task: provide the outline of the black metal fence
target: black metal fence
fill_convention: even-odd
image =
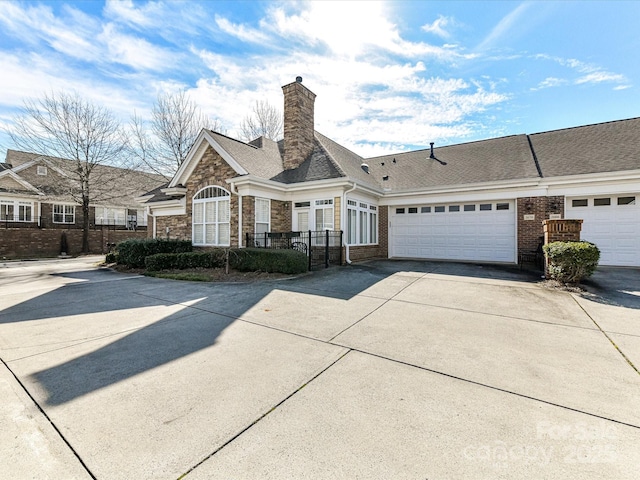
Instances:
[[[73,229],[82,229],[83,227],[81,219],[76,218],[74,223],[69,223],[55,222],[49,217],[35,217],[28,221],[12,216],[3,216],[0,220],[0,228],[8,229],[11,228],[40,228],[72,230]],[[124,223],[111,220],[103,220],[98,224],[90,222],[90,230],[146,230],[146,225],[140,225],[135,221],[128,221]]]
[[[245,246],[250,247],[277,249],[293,249],[301,252],[307,255],[309,262],[309,270],[314,268],[323,266],[327,268],[331,265],[341,265],[343,260],[342,257],[342,231],[336,231],[324,230],[321,231],[275,232],[253,233],[254,234],[247,233],[245,237]]]

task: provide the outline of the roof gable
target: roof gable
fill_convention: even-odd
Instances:
[[[0,191],[23,192],[29,192],[29,193],[41,195],[42,193],[35,187],[11,170],[4,170],[0,172]]]
[[[207,147],[210,146],[217,152],[234,171],[240,175],[245,175],[249,172],[243,168],[230,153],[226,151],[218,141],[218,135],[208,130],[203,129],[191,148],[186,158],[170,182],[168,187],[173,187],[185,184],[187,180],[191,175],[200,161]]]

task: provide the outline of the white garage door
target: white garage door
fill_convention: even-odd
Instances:
[[[640,266],[640,193],[633,195],[602,195],[594,197],[567,198],[566,218],[585,220],[582,225],[581,238],[596,244],[601,252],[600,264],[616,266]]]
[[[516,240],[515,209],[513,200],[498,202],[415,205],[390,208],[391,227],[390,232],[390,257],[502,262],[515,263]]]

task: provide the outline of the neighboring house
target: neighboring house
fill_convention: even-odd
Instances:
[[[151,221],[149,236],[188,238],[197,246],[245,246],[247,233],[317,230],[343,230],[346,258],[353,260],[378,257],[516,263],[521,253],[535,251],[543,234],[543,220],[553,218],[583,218],[582,238],[596,243],[602,251],[601,264],[640,266],[640,118],[631,119],[528,135],[517,135],[364,159],[314,130],[314,94],[298,80],[284,87],[284,140],[275,142],[263,137],[247,143],[204,129],[173,179],[165,186],[153,190],[139,200],[147,205]]]
[[[47,157],[34,153],[8,150],[5,163],[0,164],[0,227],[23,228],[35,227],[44,228],[82,228],[82,208],[76,202],[70,192],[77,181],[71,172],[74,166],[74,161]],[[90,223],[92,227],[107,226],[117,229],[146,229],[147,220],[144,208],[134,198],[166,181],[161,177],[143,172],[101,165],[95,165],[90,177]]]

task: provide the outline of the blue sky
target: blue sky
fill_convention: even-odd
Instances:
[[[94,102],[111,108],[125,123],[134,111],[147,118],[158,92],[186,89],[206,114],[220,123],[225,133],[236,138],[239,124],[258,100],[265,100],[282,109],[281,87],[302,75],[304,84],[316,94],[316,129],[364,156],[428,147],[430,141],[442,145],[513,134],[536,132],[640,116],[640,30],[640,1],[579,1],[513,2],[509,1],[269,2],[247,1],[172,2],[94,1],[18,2],[0,0],[0,159],[11,145],[4,132],[25,99],[42,96],[46,91],[73,90]]]

